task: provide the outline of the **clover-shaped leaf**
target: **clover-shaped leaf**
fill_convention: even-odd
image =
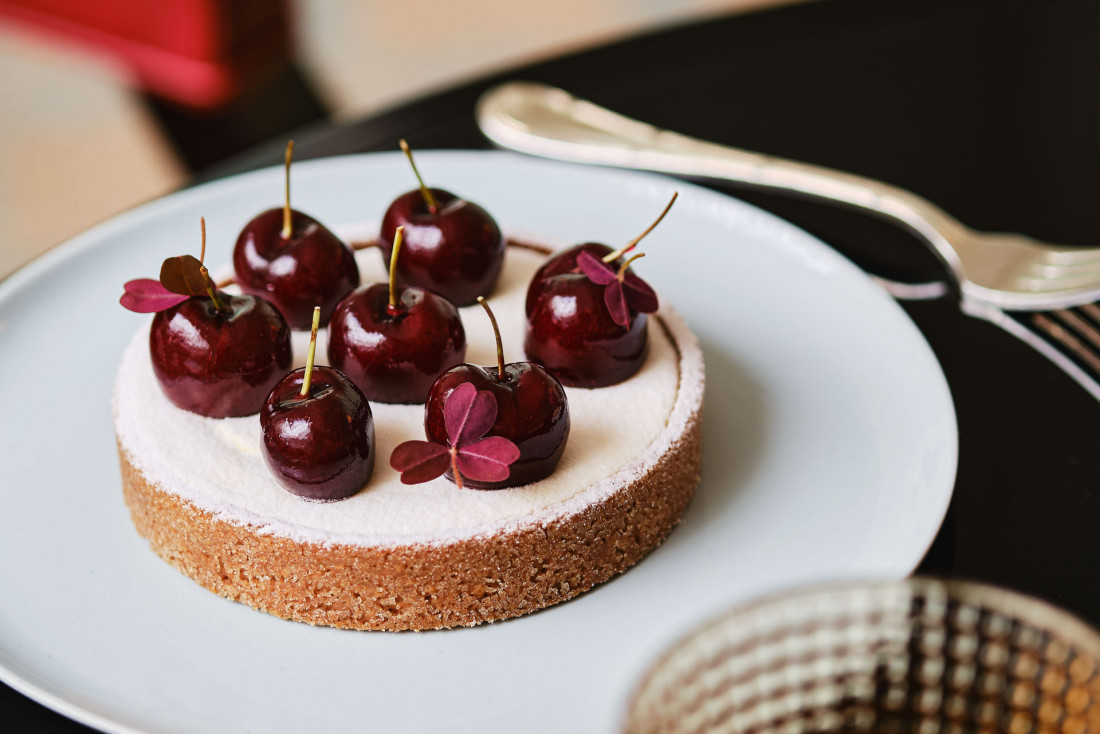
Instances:
[[[580,269],[594,284],[606,286],[604,292],[604,301],[614,322],[625,327],[629,325],[631,309],[643,313],[654,313],[658,308],[658,298],[652,288],[640,278],[628,270],[630,263],[643,255],[636,255],[625,262],[617,271],[608,264],[586,252],[581,252],[577,258],[577,264]]]
[[[207,285],[208,276],[201,261],[189,255],[168,257],[162,264],[159,281],[147,278],[131,280],[124,285],[124,293],[120,300],[120,304],[129,310],[140,313],[154,313],[168,309],[181,303],[192,296],[208,294]]]
[[[480,482],[499,482],[508,478],[511,466],[520,456],[519,448],[509,439],[498,436],[485,436],[494,424],[498,410],[496,399],[490,391],[479,391],[470,383],[463,383],[451,392],[444,405],[444,422],[447,433],[448,445],[418,440],[406,441],[395,448],[390,458],[390,465],[400,473],[402,484],[414,484],[429,481],[443,474],[451,467],[457,485],[462,489],[463,477]]]
[[[152,313],[166,310],[183,302],[192,296],[208,295],[219,311],[224,310],[224,305],[217,297],[214,285],[203,263],[205,257],[206,241],[205,218],[200,218],[202,237],[202,248],[200,258],[187,255],[169,257],[163,261],[158,280],[148,279],[131,280],[124,285],[124,293],[119,303],[129,310],[140,313]]]

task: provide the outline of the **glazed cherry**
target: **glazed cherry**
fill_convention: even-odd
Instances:
[[[289,176],[292,147],[292,140],[286,151],[286,193],[284,206],[262,212],[245,225],[235,245],[233,260],[236,282],[243,291],[269,299],[283,314],[293,329],[306,329],[310,327],[314,305],[321,306],[322,324],[327,323],[336,305],[361,282],[352,250],[333,233],[312,217],[289,207]]]
[[[458,310],[449,300],[428,290],[411,286],[397,286],[395,281],[396,265],[402,252],[403,228],[398,228],[391,257],[389,284],[373,284],[356,290],[338,305],[329,324],[328,356],[330,365],[338,369],[354,382],[369,400],[388,403],[423,403],[432,385],[441,374],[464,360],[466,351],[466,336]]]
[[[121,302],[128,309],[144,313],[155,312],[149,338],[152,367],[164,394],[177,407],[206,416],[217,418],[249,415],[258,412],[271,388],[290,368],[292,356],[289,327],[283,317],[270,303],[250,295],[230,295],[216,290],[202,261],[205,255],[205,223],[202,219],[202,255],[199,260],[187,255],[165,259],[159,281],[145,279],[128,282]]]
[[[623,259],[665,216],[677,198],[675,193],[664,211],[644,232],[619,250],[613,251],[603,244],[588,243],[570,248],[549,258],[532,277],[526,296],[527,327],[524,346],[528,358],[552,371],[566,386],[593,388],[614,385],[634,375],[643,366],[648,350],[646,314],[658,310],[657,295],[628,267],[639,255]]]
[[[269,391],[291,366],[290,329],[281,314],[265,300],[249,295],[231,295],[217,291],[217,302],[206,296],[192,296],[181,304],[155,314],[150,333],[150,349],[154,371],[164,393],[177,407],[209,417],[217,418],[250,415],[259,411]]]
[[[316,326],[312,335],[309,358],[306,367],[293,371],[277,384],[265,401],[260,416],[264,457],[273,476],[287,490],[301,498],[318,501],[335,501],[355,495],[367,482],[373,471],[375,454],[373,417],[367,400],[355,385],[337,370],[313,364],[316,335]],[[316,312],[319,325],[320,308]]]
[[[567,397],[561,383],[545,369],[530,362],[504,363],[499,331],[490,312],[497,338],[498,362],[497,367],[483,367],[467,364],[458,365],[442,375],[431,388],[425,408],[425,431],[429,441],[446,445],[448,437],[443,407],[451,394],[461,384],[470,383],[478,390],[488,391],[497,399],[496,420],[487,435],[507,438],[519,448],[519,458],[511,464],[508,479],[498,482],[481,482],[465,479],[466,486],[483,489],[496,489],[527,484],[549,476],[558,464],[568,439],[570,421]],[[453,480],[453,474],[449,469],[447,476]]]
[[[648,351],[647,314],[631,311],[628,325],[621,325],[613,320],[604,300],[604,287],[593,282],[583,273],[563,273],[544,282],[533,307],[529,312],[524,346],[527,357],[554,373],[562,383],[569,386],[590,388],[603,387],[619,383],[635,374],[644,363]]]
[[[380,235],[380,249],[386,260],[390,258],[394,234],[398,226],[404,227],[405,242],[404,253],[398,266],[397,275],[398,282],[428,289],[446,297],[459,307],[473,304],[477,297],[490,293],[499,277],[505,253],[505,241],[496,222],[483,208],[442,189],[428,188],[423,182],[405,142],[401,141],[420,184],[420,188],[405,193],[392,202],[384,215]]]

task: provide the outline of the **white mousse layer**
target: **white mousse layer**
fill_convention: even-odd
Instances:
[[[164,397],[150,365],[147,323],[138,331],[125,351],[116,381],[114,403],[117,440],[146,479],[226,521],[299,541],[380,546],[447,543],[549,520],[581,510],[647,471],[681,432],[702,398],[702,359],[694,338],[675,314],[662,305],[661,317],[683,352],[685,394],[681,394],[681,356],[657,319],[649,319],[650,352],[642,371],[622,384],[600,389],[567,388],[572,428],[561,463],[549,478],[527,486],[494,491],[460,490],[444,477],[420,485],[402,485],[388,458],[399,442],[424,438],[422,406],[371,403],[376,429],[376,463],[372,479],[356,496],[336,503],[311,503],[290,494],[273,480],[263,459],[258,415],[214,420],[176,408]],[[489,299],[502,331],[506,362],[521,360],[524,335],[524,300],[528,281],[545,256],[522,248],[509,247],[500,283]],[[497,363],[490,322],[479,305],[460,310],[468,340],[467,362],[484,365]],[[357,253],[363,284],[386,280],[380,252],[372,248]],[[309,332],[294,332],[295,367],[304,365]],[[318,338],[317,362],[326,363],[327,336],[323,329]]]

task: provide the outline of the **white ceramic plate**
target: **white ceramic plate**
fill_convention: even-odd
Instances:
[[[940,524],[954,481],[958,442],[953,407],[942,372],[921,335],[898,306],[848,262],[801,230],[736,200],[664,178],[560,165],[498,153],[425,152],[418,157],[426,177],[485,205],[512,233],[533,233],[552,246],[594,240],[616,245],[632,237],[659,212],[675,188],[682,197],[647,243],[638,270],[680,310],[702,340],[707,366],[704,480],[682,523],[666,543],[632,571],[568,603],[519,619],[470,629],[400,634],[338,631],[282,621],[208,593],[158,559],[133,529],[122,501],[110,411],[111,385],[121,350],[141,320],[116,305],[124,280],[155,274],[163,257],[197,249],[198,217],[205,214],[211,238],[207,262],[228,262],[236,232],[252,215],[279,202],[282,172],[276,168],[202,186],[150,203],[86,232],[0,284],[0,338],[5,396],[0,438],[0,679],[74,719],[111,731],[286,731],[608,732],[617,728],[631,686],[653,656],[696,623],[750,597],[798,584],[856,577],[901,577],[918,563]],[[390,198],[412,186],[412,175],[399,154],[346,157],[295,165],[294,205],[332,225],[378,219]]]

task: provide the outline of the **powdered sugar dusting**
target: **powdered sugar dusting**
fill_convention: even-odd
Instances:
[[[178,409],[162,395],[148,357],[148,322],[139,330],[124,353],[115,388],[115,421],[119,442],[141,473],[160,487],[231,523],[252,526],[256,532],[311,542],[376,546],[445,544],[538,524],[585,509],[647,472],[682,433],[702,404],[703,362],[697,342],[678,315],[664,304],[656,318],[650,318],[650,352],[642,371],[620,385],[592,390],[567,387],[572,423],[571,434],[560,465],[549,478],[527,486],[495,491],[459,490],[443,477],[420,485],[402,485],[387,459],[395,447],[404,440],[423,439],[423,406],[371,404],[375,422],[377,456],[374,475],[366,487],[351,499],[327,504],[307,503],[285,491],[271,478],[261,454],[259,417],[210,419]],[[500,323],[507,361],[522,360],[525,287],[544,256],[522,248],[509,248],[501,279],[490,300]],[[466,361],[486,365],[495,364],[495,347],[490,325],[480,306],[461,309],[469,345]],[[364,284],[386,280],[380,251],[372,248],[357,253]],[[309,332],[294,333],[295,367],[304,364]],[[369,224],[341,231],[346,240],[375,231]],[[318,362],[326,363],[327,337],[319,333]]]

